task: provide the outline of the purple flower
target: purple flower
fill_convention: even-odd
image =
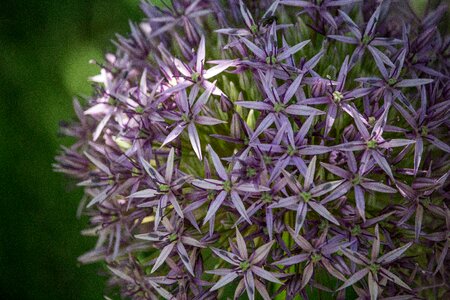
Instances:
[[[147,18],[136,24],[131,22],[131,34],[117,37],[116,52],[107,54],[98,75],[92,77],[94,93],[81,101],[73,100],[76,120],[61,123],[60,133],[75,140],[73,145],[62,147],[53,166],[55,170],[73,177],[85,192],[77,214],[89,217],[88,227],[82,234],[97,236],[96,246],[78,259],[82,263],[105,262],[109,285],[116,286],[122,297],[134,299],[217,299],[246,296],[251,299],[307,299],[316,297],[348,298],[350,288],[362,299],[423,299],[444,297],[449,292],[448,265],[450,218],[449,208],[450,110],[450,66],[448,58],[449,41],[442,22],[447,9],[445,5],[433,7],[434,1],[427,2],[425,11],[418,13],[405,1],[314,0],[296,1],[176,0],[156,6],[144,1],[141,6]]]

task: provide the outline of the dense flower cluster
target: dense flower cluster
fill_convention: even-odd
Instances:
[[[146,2],[141,5],[147,17],[141,24],[132,24],[129,37],[118,36],[116,54],[107,54],[99,75],[92,78],[96,92],[82,104],[76,99],[73,103],[79,120],[63,127],[63,133],[77,140],[56,158],[55,169],[76,178],[85,191],[83,210],[90,218],[91,228],[84,233],[99,237],[95,248],[79,258],[84,263],[103,261],[107,264],[111,285],[120,287],[121,295],[135,299],[222,299],[247,295],[249,299],[308,299],[327,294],[333,298],[448,299],[450,276],[449,144],[450,112],[450,38],[439,31],[447,6],[427,7],[424,16],[411,9],[407,1],[315,0],[238,1],[234,0],[177,0],[158,7]]]

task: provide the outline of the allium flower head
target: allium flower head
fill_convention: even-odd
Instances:
[[[250,299],[307,299],[317,297],[375,299],[445,299],[449,297],[450,197],[449,191],[450,125],[449,37],[439,29],[447,8],[443,5],[436,7],[426,1],[425,11],[415,11],[409,1],[311,0],[306,1],[174,0],[157,7],[146,1],[141,5],[146,17],[140,24],[132,24],[129,36],[117,36],[117,52],[107,54],[98,75],[93,77],[94,91],[91,96],[73,103],[78,120],[63,124],[61,132],[76,139],[72,146],[63,148],[54,165],[55,170],[73,177],[84,190],[82,210],[90,219],[90,227],[84,233],[98,237],[95,248],[78,258],[82,263],[105,262],[110,286],[118,286],[121,296],[134,299],[222,299],[246,297]]]

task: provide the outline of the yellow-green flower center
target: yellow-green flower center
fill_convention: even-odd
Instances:
[[[332,93],[333,101],[334,103],[338,103],[344,98],[343,94],[339,91],[335,91]]]

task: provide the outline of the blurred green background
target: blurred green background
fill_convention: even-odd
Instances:
[[[137,21],[142,17],[137,0],[117,0],[111,1],[82,0],[2,0],[0,6],[0,203],[0,274],[1,286],[0,295],[2,299],[103,299],[104,277],[97,276],[99,265],[79,266],[76,258],[94,245],[95,239],[80,236],[80,230],[86,226],[87,219],[77,220],[76,213],[82,190],[72,188],[65,176],[52,172],[51,164],[61,142],[69,142],[57,136],[59,120],[70,120],[74,116],[71,103],[73,95],[90,94],[90,84],[86,77],[98,74],[98,67],[88,64],[89,59],[94,58],[101,61],[103,52],[114,49],[110,41],[116,32],[128,33],[128,19]]]

